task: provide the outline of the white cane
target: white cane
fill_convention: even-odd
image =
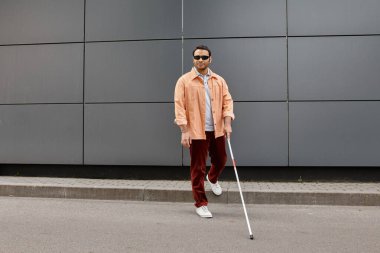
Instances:
[[[229,148],[231,157],[234,167],[234,169],[236,177],[239,190],[242,203],[244,211],[247,224],[249,233],[250,235],[250,239],[252,240],[254,239],[251,228],[248,217],[244,200],[241,188],[237,171],[236,166],[236,162],[234,158],[229,138],[227,138]]]

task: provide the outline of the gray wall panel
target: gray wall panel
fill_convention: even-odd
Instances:
[[[86,5],[86,41],[93,41],[139,39],[156,39],[181,38],[181,1],[177,0],[106,0],[87,0]]]
[[[342,37],[298,38],[289,38],[289,93],[291,99],[306,99],[333,100],[341,99],[362,100],[367,99],[369,100],[380,99],[380,52],[379,48],[380,42],[380,36],[368,36],[366,37]]]
[[[83,129],[82,125],[83,109],[83,105],[0,105],[0,163],[16,163],[39,164],[82,164],[82,137]]]
[[[142,41],[138,42],[95,43],[86,44],[86,76],[85,93],[87,102],[169,102],[173,101],[173,97],[175,84],[181,73],[181,41]]]
[[[184,40],[184,71],[189,71],[192,66],[192,52],[195,47],[200,44],[206,44],[212,52],[213,61],[209,68],[224,77],[228,84],[229,88],[234,100],[243,101],[286,100],[287,85],[286,38],[254,38],[252,39],[230,39],[208,40]]]
[[[90,104],[85,106],[85,164],[98,164],[119,165],[123,164],[134,165],[181,165],[182,156],[179,131],[173,122],[174,116],[172,103],[141,103],[135,104],[132,103],[128,104]]]
[[[237,164],[241,166],[287,166],[288,160],[288,139],[287,106],[285,102],[239,102],[234,104],[234,111],[237,118],[233,121],[232,130],[231,143]],[[190,163],[189,153],[186,148],[184,151],[184,163],[189,166]],[[232,166],[228,149],[226,145],[229,159],[228,164]]]
[[[300,103],[294,102],[290,104],[290,166],[380,166],[380,158],[379,154],[380,148],[380,102],[304,102]]]
[[[53,44],[51,45],[4,46],[0,48],[0,104],[13,103],[77,103],[83,101],[83,44]]]
[[[232,143],[239,166],[313,166],[380,166],[379,150],[380,138],[380,54],[378,49],[380,44],[380,0],[301,0],[154,0],[0,0],[0,163],[140,165],[189,165],[188,149],[182,151],[179,128],[173,123],[174,114],[173,97],[176,82],[183,71],[188,72],[192,66],[192,49],[199,44],[207,44],[213,52],[212,70],[226,79],[235,103],[236,120],[233,124]]]
[[[380,1],[374,0],[317,0],[319,1],[311,0],[288,0],[288,29],[289,35],[341,35],[345,34],[349,35],[360,34],[380,34],[380,17],[379,13],[380,7]]]
[[[284,36],[286,33],[286,0],[237,0],[233,1],[227,0],[184,0],[184,34],[185,38],[229,37],[265,36]]]
[[[68,42],[83,41],[84,35],[84,0],[35,0],[31,1],[27,0],[2,0],[0,3],[0,44],[15,44],[36,43],[59,42]]]

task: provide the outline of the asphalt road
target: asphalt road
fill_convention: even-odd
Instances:
[[[314,206],[274,205],[247,205],[255,240],[250,240],[242,208],[240,204],[209,204],[209,208],[215,217],[211,219],[201,219],[195,213],[194,207],[187,203],[141,202],[28,198],[0,197],[0,253],[24,252],[28,253],[39,252],[78,252],[82,253],[115,252],[282,252],[335,252],[380,252],[380,207]]]

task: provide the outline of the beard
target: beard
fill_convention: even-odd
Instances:
[[[207,69],[208,68],[208,64],[197,64],[194,66],[198,69],[196,70],[201,70],[202,71]]]

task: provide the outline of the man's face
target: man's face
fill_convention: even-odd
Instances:
[[[212,60],[210,56],[209,56],[209,52],[207,50],[197,49],[194,53],[193,57],[193,61],[194,67],[199,71],[197,72],[201,72],[207,69]],[[203,59],[201,58],[205,56],[210,57],[207,59]],[[198,59],[195,59],[196,58]]]

